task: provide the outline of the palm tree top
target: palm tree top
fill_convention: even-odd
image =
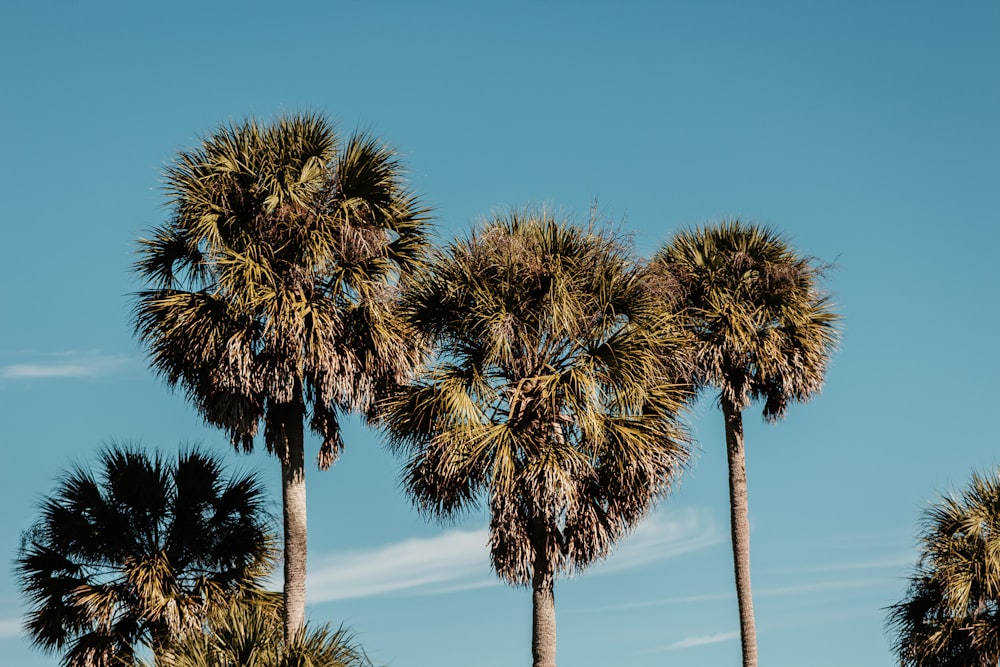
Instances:
[[[668,279],[668,296],[684,311],[696,342],[695,364],[699,383],[720,389],[722,398],[741,411],[756,399],[764,399],[764,416],[769,422],[782,418],[790,401],[804,402],[820,391],[831,355],[838,343],[840,317],[819,283],[827,267],[796,253],[784,236],[767,227],[728,218],[720,223],[681,231],[654,257],[653,263]]]
[[[386,324],[398,276],[420,266],[427,246],[428,211],[405,185],[396,152],[370,134],[358,133],[342,141],[330,122],[320,114],[283,115],[269,125],[251,119],[221,127],[190,150],[183,151],[166,170],[166,190],[171,207],[170,219],[141,242],[136,271],[150,288],[139,293],[135,313],[136,332],[150,350],[151,364],[171,385],[181,385],[209,423],[226,429],[235,444],[249,449],[268,405],[309,401],[313,410],[312,428],[324,438],[319,463],[329,465],[341,447],[337,411],[369,411],[378,392],[408,376],[417,354],[413,340]],[[283,456],[278,431],[264,434],[268,448]]]
[[[534,548],[547,550],[555,570],[587,564],[606,553],[611,543],[640,518],[680,471],[686,456],[687,436],[677,417],[689,393],[667,371],[663,356],[681,344],[680,334],[644,281],[626,243],[605,230],[577,226],[544,212],[528,211],[499,215],[432,256],[425,271],[406,283],[402,306],[414,327],[428,338],[436,354],[427,372],[385,404],[385,425],[395,446],[410,456],[404,480],[419,508],[446,517],[486,496],[491,508],[492,557],[498,573],[512,583],[530,582]],[[544,546],[537,544],[539,529],[549,535]]]
[[[24,536],[14,569],[32,608],[24,625],[34,644],[48,651],[66,650],[62,663],[76,667],[117,664],[112,658],[131,659],[136,643],[155,644],[163,642],[167,635],[197,629],[211,610],[231,595],[252,587],[271,570],[276,554],[273,520],[267,512],[264,490],[257,476],[248,474],[226,477],[220,458],[195,450],[182,451],[174,458],[148,454],[134,446],[111,445],[102,451],[94,470],[75,465],[58,480],[54,492],[41,503],[41,516]]]

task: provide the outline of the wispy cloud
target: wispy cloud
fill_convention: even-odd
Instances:
[[[820,592],[845,590],[862,588],[869,589],[880,586],[884,586],[892,581],[885,578],[863,578],[859,579],[845,579],[811,583],[762,588],[754,593],[754,597],[772,597],[795,596]]]
[[[647,655],[714,644],[731,641],[739,639],[740,635],[739,631],[732,631],[728,632],[718,632],[706,635],[697,635],[689,636],[666,645],[662,645],[647,649],[637,651],[635,655]]]
[[[668,647],[671,649],[683,649],[735,640],[739,638],[740,634],[737,630],[736,632],[722,632],[709,635],[688,637],[673,643]]]
[[[390,594],[415,595],[442,594],[493,585],[499,583],[489,566],[488,535],[486,529],[472,530],[452,530],[430,538],[417,538],[364,550],[355,550],[321,556],[311,561],[308,581],[309,601],[313,603]],[[611,574],[705,548],[719,542],[721,538],[713,522],[707,520],[705,513],[697,510],[680,510],[651,516],[604,562],[594,568],[594,574]]]
[[[578,609],[578,613],[604,613],[624,611],[653,607],[681,604],[727,601],[736,599],[735,591],[731,593],[718,593],[682,596],[677,596],[627,603],[623,603]]]
[[[4,365],[0,365],[0,380],[78,378],[89,378],[105,376],[118,371],[129,365],[132,360],[128,355],[111,355],[96,351],[71,351],[57,353],[26,355],[33,357],[29,360]]]
[[[883,578],[861,578],[857,579],[843,579],[775,587],[756,587],[753,593],[754,599],[776,597],[792,597],[827,592],[857,589],[869,589],[880,586],[884,586],[892,581]],[[659,598],[635,602],[588,608],[579,611],[588,613],[602,613],[671,605],[736,600],[735,592],[723,593],[716,593]]]
[[[655,512],[638,525],[634,532],[622,541],[605,561],[594,568],[594,573],[610,573],[638,567],[665,559],[706,549],[724,541],[725,535],[707,511],[694,508],[669,509],[664,508]]]
[[[417,538],[372,549],[351,551],[323,557],[310,564],[310,572],[308,581],[309,601],[313,603],[401,592],[431,594],[449,592],[490,585],[495,581],[490,571],[487,533],[485,529],[469,531],[454,530],[429,538]]]
[[[894,571],[899,571],[906,567],[913,566],[917,560],[916,551],[911,550],[891,555],[861,560],[847,561],[835,563],[828,563],[790,568],[783,568],[782,573],[786,575],[790,573],[826,573],[856,571],[890,569]]]

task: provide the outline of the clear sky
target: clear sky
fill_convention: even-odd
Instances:
[[[132,440],[168,449],[196,441],[225,453],[232,465],[260,469],[278,499],[277,463],[262,453],[241,457],[176,394],[151,375],[129,324],[135,239],[166,217],[159,173],[178,151],[227,121],[299,110],[325,111],[345,130],[368,128],[398,147],[410,169],[410,184],[435,208],[440,239],[463,233],[492,210],[539,203],[584,220],[595,198],[601,214],[633,232],[641,253],[650,253],[679,228],[737,215],[785,231],[799,251],[838,264],[827,280],[845,320],[844,338],[822,395],[775,426],[762,424],[758,410],[746,415],[754,593],[762,663],[775,667],[892,665],[882,610],[904,591],[920,510],[940,493],[999,463],[997,446],[1000,207],[1000,2],[286,2],[98,2],[6,2],[0,5],[0,434],[0,558],[0,662],[30,667],[56,664],[56,658],[33,652],[19,630],[23,608],[9,564],[53,479],[73,461],[88,462],[108,440]],[[309,471],[310,616],[351,626],[377,663],[401,667],[529,664],[530,591],[504,587],[489,573],[483,513],[443,526],[420,518],[398,488],[398,465],[376,434],[353,422],[345,434],[347,451],[331,472]],[[698,453],[678,488],[605,563],[556,586],[561,665],[738,665],[738,618],[732,582],[722,418],[709,395],[690,416]]]

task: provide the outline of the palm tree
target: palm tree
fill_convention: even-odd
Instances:
[[[435,363],[416,381],[384,404],[383,421],[394,446],[408,456],[403,482],[420,509],[441,517],[451,516],[485,496],[490,512],[491,563],[500,577],[514,585],[531,585],[533,592],[533,665],[555,666],[554,579],[558,572],[583,568],[600,557],[645,514],[682,468],[687,456],[687,434],[675,419],[690,392],[674,382],[662,360],[666,352],[680,344],[671,320],[659,311],[628,248],[607,232],[578,227],[545,214],[514,214],[494,218],[465,240],[456,241],[433,257],[427,270],[407,285],[402,303],[413,327],[427,337],[435,352]]]
[[[171,667],[372,667],[371,663],[363,650],[343,628],[334,629],[327,624],[312,628],[309,623],[290,641],[284,640],[282,616],[271,606],[237,601],[210,619],[205,632],[188,633],[170,645]]]
[[[756,633],[750,579],[748,501],[742,413],[755,400],[764,399],[763,416],[769,423],[783,418],[790,401],[805,402],[820,391],[831,354],[838,342],[837,316],[818,285],[823,268],[796,254],[780,235],[769,229],[734,220],[678,233],[655,257],[653,263],[666,279],[667,296],[683,312],[692,341],[696,384],[717,388],[725,423],[731,507],[731,532],[740,620],[744,667],[757,665]]]
[[[896,636],[894,650],[903,667],[995,667],[1000,661],[1000,469],[989,476],[973,475],[970,486],[959,495],[946,496],[926,511],[920,535],[920,556],[904,600],[890,607],[888,623]]]
[[[182,152],[166,171],[167,192],[174,211],[168,223],[142,242],[137,271],[151,288],[139,293],[135,313],[136,334],[150,349],[152,367],[172,386],[182,387],[208,423],[226,429],[234,446],[250,451],[262,420],[265,446],[281,463],[284,530],[284,606],[286,636],[293,636],[304,622],[306,555],[306,506],[304,464],[304,419],[322,439],[317,462],[323,470],[331,465],[342,447],[339,422],[342,412],[368,412],[381,391],[406,378],[418,357],[414,339],[389,320],[395,278],[419,265],[425,248],[426,211],[402,184],[401,167],[394,152],[371,136],[358,133],[341,146],[330,122],[317,114],[282,117],[266,127],[253,120],[219,129],[194,150]]]
[[[147,645],[157,654],[173,635],[198,628],[215,607],[228,604],[229,598],[252,586],[269,570],[274,551],[262,484],[253,474],[225,478],[220,459],[194,450],[181,453],[172,461],[160,455],[150,456],[133,447],[110,446],[100,454],[97,473],[75,466],[59,482],[55,490],[41,505],[41,517],[25,535],[14,567],[22,589],[32,606],[25,626],[35,645],[49,652],[64,651],[61,663],[67,667],[102,667],[134,663],[136,646]]]

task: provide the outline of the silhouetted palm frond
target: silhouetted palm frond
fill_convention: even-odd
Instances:
[[[132,661],[136,645],[158,646],[171,635],[198,629],[215,606],[227,604],[226,597],[255,585],[272,565],[276,550],[260,481],[253,475],[226,476],[219,459],[194,449],[184,452],[173,459],[147,454],[134,447],[111,446],[102,452],[94,472],[77,465],[59,481],[54,492],[41,505],[41,517],[25,535],[14,569],[31,607],[25,627],[34,644],[47,651],[61,651],[66,667],[96,667]]]

